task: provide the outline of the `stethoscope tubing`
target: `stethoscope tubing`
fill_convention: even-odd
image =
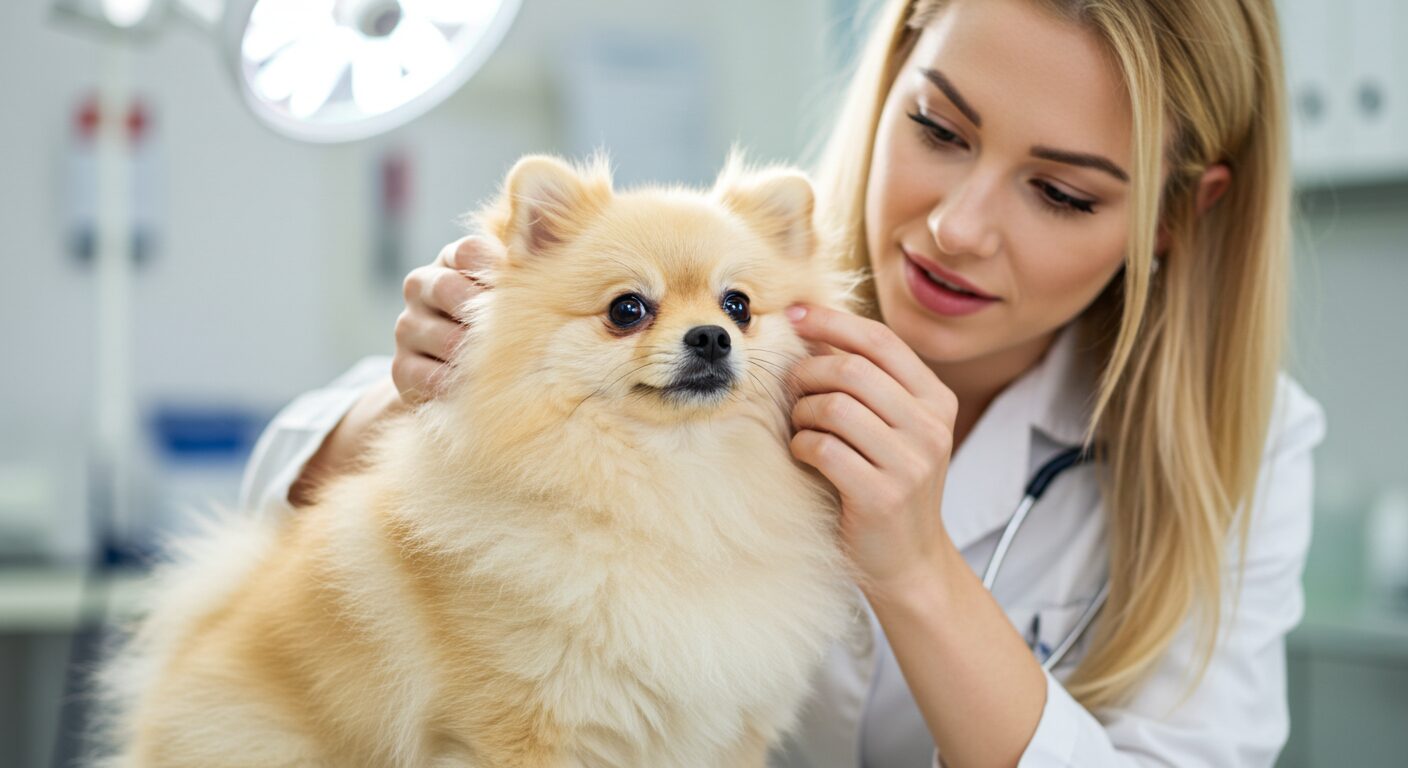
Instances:
[[[984,570],[982,582],[985,588],[991,591],[1018,531],[1034,507],[1054,480],[1068,469],[1092,461],[1097,455],[1092,447],[1075,447],[1061,452],[1041,466],[1026,487],[1024,496],[1009,520]],[[1109,583],[1108,577],[1096,595],[1086,607],[1070,631],[1042,662],[1043,669],[1048,671],[1054,668],[1067,654],[1093,621],[1108,599]]]
[[[1051,671],[1067,654],[1093,621],[1103,607],[1108,597],[1110,586],[1108,578],[1102,585],[1097,594],[1087,606],[1072,629],[1042,663],[1043,670]]]

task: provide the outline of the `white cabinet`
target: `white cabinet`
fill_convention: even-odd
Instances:
[[[1293,165],[1297,182],[1303,186],[1408,180],[1408,39],[1408,0],[1278,0],[1287,73],[1288,105],[1291,116]]]

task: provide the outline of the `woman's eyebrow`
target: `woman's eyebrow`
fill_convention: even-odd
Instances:
[[[962,96],[948,78],[936,69],[924,67],[920,67],[919,72],[936,87],[943,92],[954,105],[974,126],[981,127],[982,121],[980,116]]]
[[[1122,182],[1128,182],[1128,175],[1124,170],[1107,158],[1098,155],[1074,152],[1037,145],[1030,148],[1030,154],[1034,157],[1073,165],[1101,170],[1113,176]]]
[[[1098,155],[1061,150],[1036,144],[1030,150],[1030,154],[1035,157],[1082,167],[1088,167],[1106,172],[1122,182],[1128,182],[1128,174],[1119,166],[1107,158]],[[982,123],[981,117],[946,76],[937,69],[926,67],[918,67],[919,72],[946,96],[955,107],[976,127],[981,127]]]

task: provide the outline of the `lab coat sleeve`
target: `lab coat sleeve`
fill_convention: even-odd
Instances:
[[[308,461],[361,395],[375,382],[390,373],[391,358],[387,357],[367,357],[327,386],[303,394],[282,409],[263,431],[255,445],[243,476],[239,508],[263,515],[280,515],[290,511],[288,492]]]
[[[1237,579],[1237,544],[1234,540],[1224,576],[1223,618],[1218,643],[1204,676],[1190,693],[1188,674],[1196,662],[1198,638],[1192,619],[1179,631],[1160,663],[1126,704],[1094,716],[1082,707],[1051,674],[1047,674],[1047,698],[1039,724],[1019,764],[1019,768],[1146,766],[1272,766],[1286,741],[1289,727],[1284,636],[1300,621],[1303,611],[1302,574],[1310,538],[1312,498],[1312,448],[1323,439],[1325,424],[1321,407],[1291,380],[1282,375],[1255,497],[1242,580]]]

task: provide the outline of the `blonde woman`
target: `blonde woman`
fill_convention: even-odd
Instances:
[[[950,766],[1271,766],[1288,733],[1283,639],[1301,615],[1300,576],[1309,539],[1311,451],[1324,433],[1320,408],[1279,371],[1287,288],[1289,187],[1280,56],[1272,0],[895,0],[882,9],[818,170],[824,222],[837,225],[847,259],[870,270],[870,319],[801,306],[791,312],[801,333],[836,350],[804,361],[795,372],[808,386],[794,413],[793,454],[830,478],[843,496],[841,532],[871,610],[830,657],[798,733],[776,762],[784,766],[894,768],[942,762]],[[312,476],[344,469],[379,416],[434,393],[437,369],[460,334],[449,312],[476,289],[460,272],[492,245],[465,239],[410,276],[389,377],[383,360],[291,405],[264,436],[248,475],[247,496],[268,503],[299,502]],[[1032,475],[1054,455],[1084,446],[1096,456],[1061,473],[1018,531],[990,591],[979,580]]]

